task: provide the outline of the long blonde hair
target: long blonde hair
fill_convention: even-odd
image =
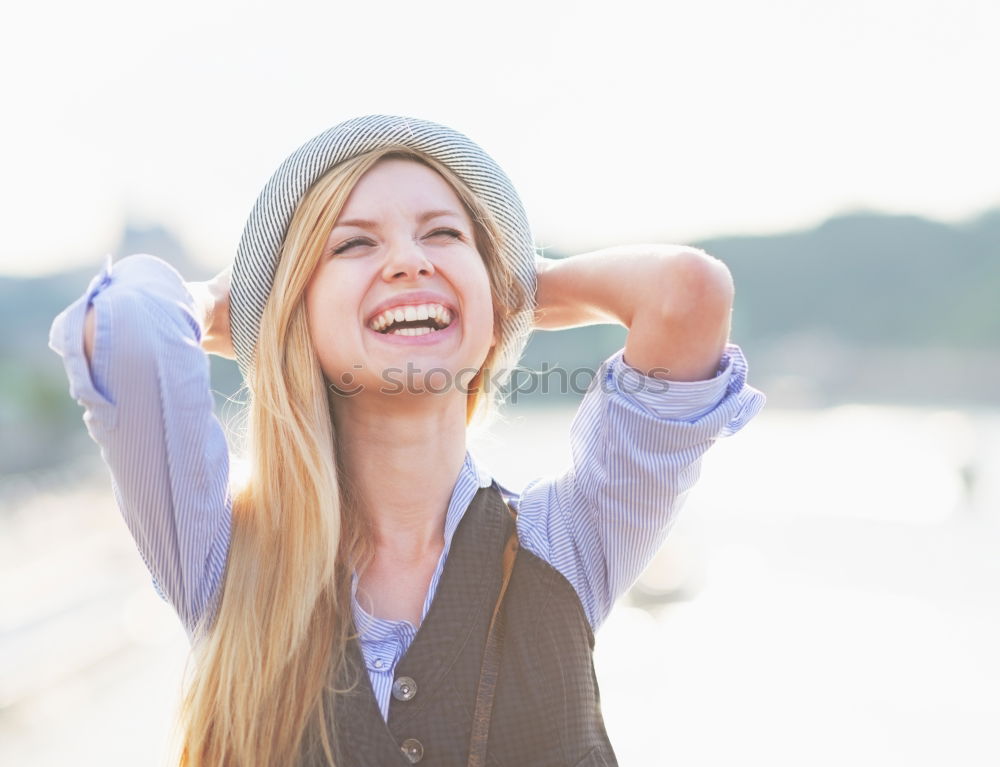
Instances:
[[[193,669],[180,709],[181,764],[190,767],[251,767],[295,764],[305,747],[332,767],[339,758],[333,729],[337,697],[333,682],[344,669],[351,622],[350,585],[352,573],[361,570],[374,554],[371,531],[352,496],[350,481],[339,464],[331,408],[336,394],[328,384],[313,349],[306,320],[303,294],[334,224],[357,181],[378,161],[395,156],[424,163],[439,173],[455,190],[473,221],[476,244],[489,274],[498,342],[470,384],[466,413],[467,424],[496,404],[497,391],[487,385],[497,352],[509,335],[513,315],[527,305],[528,297],[502,255],[501,231],[486,205],[450,169],[431,158],[406,147],[386,147],[348,160],[331,169],[311,187],[298,206],[284,241],[280,262],[262,318],[254,358],[246,384],[250,394],[245,438],[248,473],[244,485],[233,488],[232,535],[217,610],[207,609],[195,632],[192,654]]]

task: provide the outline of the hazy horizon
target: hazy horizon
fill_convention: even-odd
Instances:
[[[182,232],[162,221],[139,219],[128,219],[121,217],[119,229],[109,232],[110,236],[106,244],[87,253],[67,254],[58,265],[48,269],[33,267],[27,264],[23,269],[15,262],[0,262],[0,278],[42,278],[91,265],[98,270],[108,253],[114,254],[127,228],[140,229],[161,229],[179,242],[186,259],[205,268],[219,267],[225,263],[225,257],[210,257],[196,250],[185,238]],[[811,221],[802,221],[801,225],[778,229],[763,228],[734,231],[718,231],[667,240],[663,237],[631,238],[622,242],[673,242],[679,244],[697,243],[728,238],[759,237],[777,237],[812,230],[829,220],[858,215],[893,216],[917,216],[934,223],[958,227],[969,224],[992,212],[1000,212],[1000,201],[995,205],[952,219],[938,218],[902,210],[898,211],[882,210],[866,207],[857,207],[835,211]],[[583,244],[577,248],[565,247],[556,241],[549,241],[543,250],[563,255],[569,255],[600,247]],[[235,240],[229,258],[235,256],[236,244]]]

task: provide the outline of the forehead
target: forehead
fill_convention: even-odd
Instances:
[[[368,218],[379,217],[380,213],[421,213],[431,209],[448,210],[461,217],[466,217],[466,211],[458,195],[448,182],[435,170],[417,161],[399,158],[388,158],[379,161],[362,176],[350,194],[338,220],[361,215]]]

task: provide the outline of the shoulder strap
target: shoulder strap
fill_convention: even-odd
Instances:
[[[489,626],[477,691],[472,726],[468,767],[485,767],[487,744],[491,717],[500,662],[500,648],[502,644],[505,624],[501,607],[510,579],[519,546],[515,523],[505,545],[503,556],[502,580],[499,593]],[[516,513],[509,505],[505,504],[512,516],[516,519]]]

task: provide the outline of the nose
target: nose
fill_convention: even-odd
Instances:
[[[383,279],[388,281],[411,278],[418,276],[431,277],[435,272],[434,266],[427,257],[422,246],[410,239],[408,239],[392,246],[388,249],[382,275]]]

